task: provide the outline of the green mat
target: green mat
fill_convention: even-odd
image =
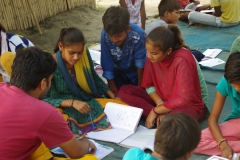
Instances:
[[[218,48],[223,50],[217,57],[225,61],[227,60],[231,46],[234,40],[240,35],[239,30],[240,32],[240,25],[234,27],[228,28],[216,28],[208,26],[204,27],[196,26],[189,26],[183,22],[177,22],[180,29],[184,39],[187,45],[189,45],[191,49],[195,49],[203,52],[204,51],[209,48]],[[224,74],[224,65],[226,64],[222,64],[213,68],[201,67],[207,84],[208,90],[208,109],[211,110],[212,105],[215,98],[216,85]],[[116,144],[98,141],[100,143],[114,148],[116,150],[102,160],[113,160],[122,159],[123,155],[129,149],[116,145]],[[231,112],[231,104],[228,98],[227,98],[222,112],[218,123],[222,123],[224,118]],[[189,159],[194,160],[205,160],[210,156],[200,155],[195,154]],[[201,128],[203,129],[208,127],[207,122],[207,118],[200,123]],[[141,119],[140,124],[144,125],[144,119]]]

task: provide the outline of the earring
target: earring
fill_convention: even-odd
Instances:
[[[169,56],[170,53],[171,52],[167,53]]]

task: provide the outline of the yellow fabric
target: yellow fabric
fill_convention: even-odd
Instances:
[[[63,112],[64,111],[60,108],[57,108],[57,109],[63,116],[63,117],[68,124],[69,121],[69,116]]]
[[[1,58],[0,62],[3,68],[8,75],[11,76],[12,70],[12,68],[11,68],[13,64],[13,62],[15,58],[16,54],[12,52],[4,52],[1,57]]]
[[[83,158],[77,159],[73,159],[76,160],[97,160],[99,159],[95,156],[91,154],[89,154],[85,155]],[[53,160],[74,160],[70,158],[60,158],[54,157]]]
[[[49,150],[45,145],[43,142],[36,151],[30,156],[30,160],[51,160],[49,159],[53,158],[53,160],[74,160],[70,158],[66,158],[54,157],[53,156]],[[98,160],[97,157],[91,154],[88,154],[83,157],[78,159],[74,159],[75,160]]]
[[[105,107],[108,102],[119,103],[117,104],[127,105],[127,104],[120,100],[113,99],[99,98],[95,98],[95,100],[99,102],[101,104],[102,108],[106,108]]]
[[[88,69],[88,72],[91,72],[89,61],[87,54],[86,46],[85,48],[84,46],[84,51],[81,58],[80,59],[74,66],[76,75],[77,81],[80,87],[86,92],[90,94],[92,93],[92,92],[89,87],[87,82],[86,77],[84,73],[84,70]]]
[[[222,15],[221,14],[220,19],[222,22],[229,23],[235,23],[240,21],[240,7],[239,9],[240,4],[240,0],[211,0],[211,6],[214,7],[220,6],[221,7]]]
[[[46,147],[44,143],[42,143],[38,148],[30,157],[31,160],[48,160],[52,158],[53,157],[51,153],[47,147]]]

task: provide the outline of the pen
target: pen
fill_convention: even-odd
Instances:
[[[89,116],[91,121],[92,127],[92,129],[95,129],[94,122],[93,122],[91,113],[89,111]]]

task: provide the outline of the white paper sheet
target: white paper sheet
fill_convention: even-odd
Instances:
[[[140,120],[143,110],[144,109],[133,107],[127,106],[115,103],[110,102],[108,103],[107,103],[104,111],[108,117],[109,121],[110,121],[113,128],[125,130],[133,132],[135,132],[137,128],[139,120]]]
[[[206,56],[204,57],[214,58],[223,50],[220,49],[207,49],[203,54]]]
[[[199,62],[199,64],[203,65],[204,66],[211,67],[219,65],[224,63],[226,62],[218,58],[213,58],[215,59],[210,59]]]
[[[140,125],[137,129],[137,131],[133,134],[121,142],[119,145],[129,148],[133,147],[137,147],[143,149],[143,150],[149,148],[147,149],[151,149],[153,151],[155,135],[156,129],[149,129],[145,127]]]
[[[101,52],[89,49],[89,51],[93,61],[98,64],[100,64],[100,60]]]
[[[134,133],[134,132],[112,128],[112,129],[101,131],[95,132],[91,132],[86,135],[87,138],[90,138],[102,141],[104,141],[116,143],[120,143],[120,142],[128,137]]]

